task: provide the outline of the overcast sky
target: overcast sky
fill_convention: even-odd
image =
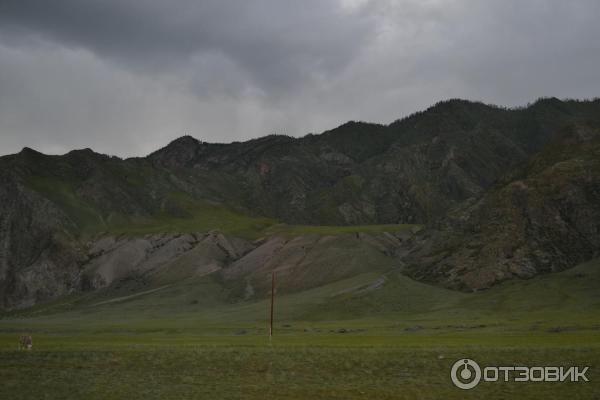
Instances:
[[[183,1],[145,0],[0,0],[0,154],[14,153],[27,146],[49,153],[62,153],[75,148],[90,147],[97,151],[122,156],[144,155],[187,133],[204,141],[231,142],[278,132],[296,136],[330,129],[350,119],[387,123],[444,99],[459,97],[510,106],[523,105],[542,96],[589,98],[600,97],[600,1],[594,0],[397,0],[295,0]]]

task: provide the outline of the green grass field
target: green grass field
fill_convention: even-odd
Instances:
[[[567,271],[524,281],[511,281],[487,291],[466,294],[424,285],[390,271],[385,286],[376,290],[363,290],[379,275],[367,273],[317,288],[276,298],[275,335],[271,341],[267,336],[268,301],[263,300],[230,304],[221,283],[209,277],[131,295],[107,291],[79,297],[65,298],[48,305],[4,315],[0,322],[0,398],[15,399],[49,398],[132,399],[399,399],[479,398],[496,399],[598,398],[600,394],[600,262],[594,261]],[[483,383],[468,392],[453,387],[449,374],[452,363],[465,356],[485,365],[590,366],[587,383]],[[17,337],[24,332],[33,334],[34,350],[17,352]]]
[[[453,387],[449,377],[450,368],[456,359],[468,356],[483,365],[562,365],[566,364],[597,365],[600,361],[599,342],[596,336],[571,334],[518,336],[472,336],[460,334],[437,337],[418,335],[382,337],[375,336],[285,335],[274,338],[271,345],[265,337],[249,336],[244,337],[169,335],[94,335],[88,336],[40,336],[34,351],[15,351],[13,337],[1,337],[0,397],[10,399],[55,398],[124,399],[308,399],[418,399],[461,398],[517,399],[578,398],[597,398],[600,375],[593,369],[588,375],[589,383],[482,383],[472,391],[463,391]]]

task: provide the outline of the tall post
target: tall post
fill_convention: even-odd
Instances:
[[[271,294],[270,315],[270,320],[269,337],[271,338],[273,334],[273,318],[274,312],[273,314],[274,308],[274,303],[275,283],[275,272],[273,269],[272,274],[272,283]]]

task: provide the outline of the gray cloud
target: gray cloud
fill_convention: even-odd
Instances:
[[[14,41],[23,41],[24,37],[40,37],[58,42],[68,46],[85,48],[98,55],[139,71],[186,70],[198,58],[226,59],[235,64],[259,85],[267,88],[288,87],[293,83],[304,81],[313,75],[337,70],[345,64],[368,38],[371,27],[367,18],[359,13],[343,13],[336,2],[319,0],[293,1],[273,1],[269,0],[205,1],[186,0],[177,2],[126,0],[108,0],[41,2],[33,0],[6,1],[0,9],[0,24],[6,28],[2,31]]]
[[[521,105],[540,96],[593,97],[600,95],[600,27],[594,20],[600,13],[600,3],[590,0],[567,2],[551,0],[509,1],[440,0],[371,1],[367,0],[253,1],[141,1],[127,0],[38,2],[29,0],[5,0],[0,3],[0,154],[5,154],[29,146],[56,153],[83,146],[122,156],[144,154],[187,132],[210,142],[240,140],[275,132],[297,135],[329,129],[351,118],[387,122],[446,98],[461,97],[508,105]]]

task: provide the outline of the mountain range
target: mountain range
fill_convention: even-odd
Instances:
[[[600,100],[581,101],[544,98],[526,107],[510,109],[462,100],[448,100],[387,125],[352,121],[328,131],[299,138],[277,135],[228,144],[206,143],[186,135],[143,158],[122,159],[85,149],[61,155],[46,155],[26,147],[19,153],[0,157],[0,304],[4,310],[27,307],[63,296],[106,290],[122,293],[141,293],[198,276],[212,276],[232,302],[264,297],[270,289],[266,277],[272,269],[279,272],[281,292],[303,291],[367,272],[382,276],[360,290],[375,290],[384,284],[389,270],[426,283],[464,291],[485,289],[507,279],[526,279],[544,273],[560,271],[600,255]]]

